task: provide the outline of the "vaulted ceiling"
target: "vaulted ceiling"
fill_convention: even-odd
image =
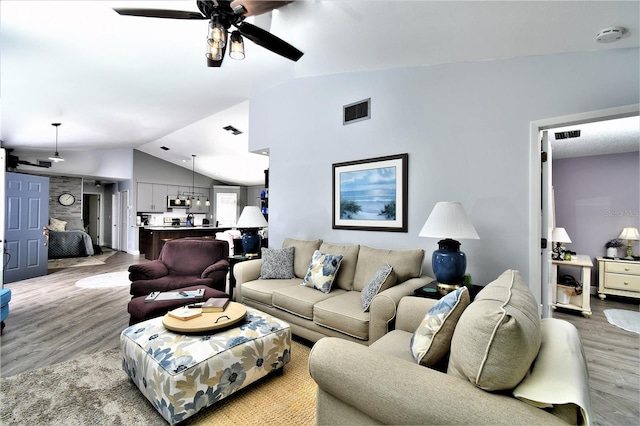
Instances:
[[[252,94],[290,79],[336,73],[540,55],[638,47],[640,43],[639,2],[599,1],[326,1],[294,1],[264,15],[247,19],[304,51],[304,57],[293,63],[245,39],[246,60],[236,61],[226,57],[220,68],[207,68],[205,58],[207,21],[176,20],[121,16],[112,10],[116,7],[141,7],[197,11],[196,1],[0,1],[0,35],[1,145],[24,153],[50,155],[55,138],[51,122],[61,122],[59,144],[61,154],[96,149],[136,149],[191,169],[183,160],[197,154],[196,171],[225,182],[250,185],[262,182],[269,155],[248,152],[248,103]],[[601,29],[615,25],[628,29],[623,38],[615,43],[596,43],[595,36]],[[236,136],[222,129],[230,124],[244,133]]]

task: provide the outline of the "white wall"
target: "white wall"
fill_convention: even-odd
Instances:
[[[570,54],[343,74],[299,79],[270,89],[251,98],[249,150],[265,147],[270,148],[269,239],[270,247],[279,247],[284,238],[318,238],[335,243],[356,243],[385,248],[425,248],[424,273],[432,275],[431,253],[437,246],[437,240],[418,237],[419,232],[435,203],[443,200],[462,201],[480,236],[480,240],[462,241],[462,249],[468,256],[468,271],[476,284],[487,284],[507,268],[519,269],[528,278],[530,251],[538,252],[539,240],[529,236],[530,223],[539,219],[530,217],[530,121],[636,103],[639,97],[639,61],[638,48],[587,53]],[[332,230],[332,163],[405,153],[409,153],[409,214],[408,233]],[[370,97],[372,101],[372,119],[342,126],[342,106]]]

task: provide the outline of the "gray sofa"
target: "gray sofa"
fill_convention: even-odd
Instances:
[[[402,297],[412,294],[414,290],[429,283],[433,278],[420,275],[425,250],[388,250],[356,245],[337,245],[324,243],[320,240],[306,240],[286,239],[283,243],[283,248],[293,247],[293,278],[281,279],[260,279],[263,263],[263,259],[254,259],[236,264],[233,271],[236,282],[236,300],[284,320],[290,324],[293,333],[314,342],[325,336],[337,337],[367,345],[375,341],[392,329],[397,305]],[[325,253],[343,255],[342,261],[329,294],[301,284],[309,269],[315,250]],[[384,264],[389,264],[393,270],[378,293],[373,297],[368,311],[362,311],[361,292]]]
[[[414,297],[405,297],[400,301],[395,329],[367,347],[354,344],[343,339],[327,338],[319,340],[312,349],[309,360],[309,372],[317,384],[317,424],[419,424],[424,425],[469,424],[512,425],[591,424],[590,402],[587,364],[576,328],[568,322],[550,318],[540,320],[538,316],[530,317],[531,312],[537,313],[535,301],[528,312],[513,307],[511,300],[518,297],[509,285],[514,271],[507,271],[494,282],[486,286],[464,310],[453,327],[449,353],[442,361],[431,367],[424,366],[417,362],[411,350],[413,334],[424,322],[425,314],[439,301]],[[521,353],[526,341],[533,342],[528,354]]]

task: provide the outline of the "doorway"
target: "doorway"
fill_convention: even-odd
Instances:
[[[101,210],[101,194],[89,194],[85,193],[83,196],[83,219],[85,230],[90,236],[95,245],[102,246],[103,244],[101,237],[101,224],[100,220],[102,215]]]
[[[546,240],[550,244],[553,219],[551,205],[548,201],[551,200],[551,173],[552,151],[548,149],[546,162],[542,161],[541,153],[543,149],[544,139],[544,132],[556,128],[633,116],[637,116],[640,111],[640,104],[631,105],[553,118],[532,122],[530,135],[531,145],[531,173],[530,180],[531,184],[530,215],[530,241],[537,245],[541,238]],[[551,264],[550,249],[537,250],[532,248],[530,255],[530,275],[529,279],[532,291],[540,301],[542,317],[551,317]]]

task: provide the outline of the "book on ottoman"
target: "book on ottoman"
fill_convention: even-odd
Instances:
[[[202,312],[183,307],[168,312],[168,315],[181,320],[187,320],[201,316]]]
[[[229,298],[209,298],[202,306],[202,313],[217,312],[223,312],[227,306],[229,302]]]

